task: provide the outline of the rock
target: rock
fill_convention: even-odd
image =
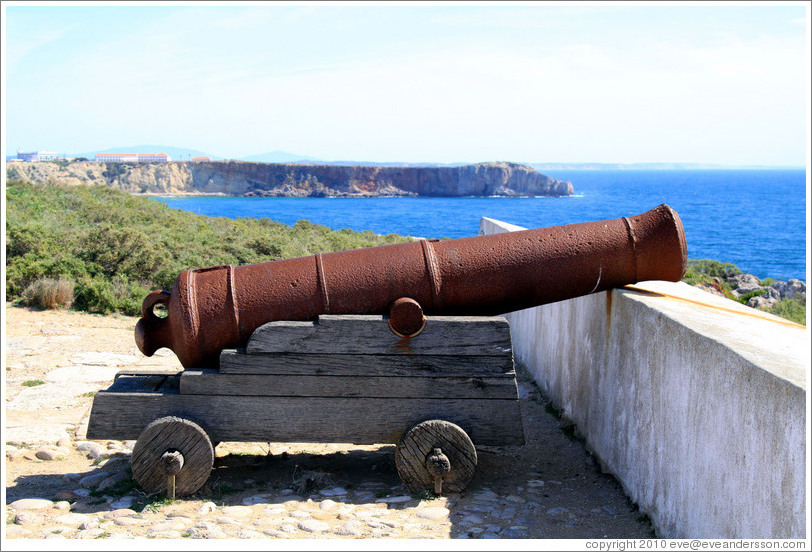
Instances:
[[[96,459],[109,454],[108,450],[103,446],[101,444],[90,441],[80,441],[75,444],[76,450],[87,453],[89,457]]]
[[[118,508],[103,514],[104,519],[111,520],[120,517],[126,517],[138,515],[136,512],[128,508]]]
[[[105,533],[105,530],[99,527],[83,530],[78,531],[74,537],[76,539],[94,539],[98,538]]]
[[[54,521],[58,523],[77,527],[77,528],[88,522],[91,518],[91,516],[87,514],[75,513],[69,513],[57,517]]]
[[[85,530],[94,529],[100,526],[100,521],[96,518],[89,518],[88,520],[80,524],[79,527],[80,530]]]
[[[273,538],[289,538],[285,534],[279,531],[269,529],[262,531],[262,533],[269,536]]]
[[[32,525],[41,523],[44,519],[44,516],[40,514],[24,511],[23,512],[17,513],[14,518],[14,523],[21,526]]]
[[[136,497],[132,496],[126,495],[110,503],[110,507],[118,509],[127,509],[131,507],[136,501]]]
[[[546,513],[549,516],[559,516],[568,515],[570,511],[566,508],[562,507],[554,507],[547,510]]]
[[[172,531],[181,531],[186,528],[187,524],[182,521],[175,519],[171,519],[173,520],[169,520],[151,525],[147,532],[151,534]]]
[[[757,277],[751,274],[743,273],[732,276],[726,278],[727,283],[733,288],[734,295],[742,295],[762,288],[760,281]]]
[[[273,495],[269,493],[260,494],[244,498],[241,503],[246,506],[250,506],[269,502],[272,499]]]
[[[342,526],[334,531],[335,534],[345,536],[356,536],[361,535],[361,531],[362,523],[358,521],[354,520],[350,520],[345,522]]]
[[[109,474],[102,471],[98,471],[86,476],[79,480],[79,485],[85,488],[91,488],[95,487],[108,477]]]
[[[416,513],[417,517],[424,519],[431,520],[437,520],[446,519],[450,512],[447,508],[441,507],[428,507],[417,511]]]
[[[512,526],[500,532],[500,536],[503,538],[524,538],[528,537],[527,526]]]
[[[100,481],[97,488],[98,491],[104,491],[113,488],[122,482],[129,479],[131,477],[125,472],[120,472],[109,476]]]
[[[214,502],[205,502],[197,511],[197,515],[203,515],[214,512],[217,508]]]
[[[54,500],[57,502],[69,502],[67,503],[75,502],[79,498],[76,494],[71,491],[60,491],[54,495]]]
[[[292,533],[297,532],[297,531],[296,527],[290,524],[283,524],[279,527],[280,531],[282,531],[288,533]]]
[[[42,498],[31,498],[27,499],[19,499],[8,505],[15,511],[26,510],[38,510],[51,508],[54,503],[50,500]]]
[[[312,518],[317,520],[328,521],[332,520],[337,517],[331,513],[327,511],[318,511],[313,513],[312,514]]]
[[[253,511],[250,507],[246,506],[227,506],[222,509],[223,515],[232,517],[237,518],[244,518],[252,516]]]
[[[60,455],[55,451],[47,449],[41,449],[36,452],[36,458],[46,461],[53,461],[59,459]]]
[[[754,296],[749,299],[746,306],[757,309],[766,310],[770,309],[776,304],[777,300],[769,297],[761,296]]]
[[[60,438],[56,443],[58,447],[69,448],[72,446],[72,440],[67,436]]]
[[[58,501],[53,504],[53,509],[60,510],[69,510],[70,508],[70,502],[65,500],[60,500],[62,501]]]
[[[319,494],[326,496],[342,496],[347,494],[346,488],[338,487],[334,487],[327,489],[323,489],[319,491]]]
[[[298,525],[299,529],[308,532],[315,533],[319,533],[327,531],[329,529],[329,525],[325,522],[312,519],[306,519],[299,522]]]
[[[330,510],[336,506],[338,504],[334,501],[329,499],[323,501],[319,504],[319,508],[324,511],[326,511]]]
[[[475,525],[483,523],[484,521],[482,517],[478,515],[474,514],[470,514],[461,519],[459,523],[462,525]]]
[[[544,487],[545,483],[543,480],[536,479],[532,479],[527,482],[528,487],[535,488],[539,488]]]
[[[177,530],[171,530],[167,531],[150,533],[150,537],[157,539],[178,539],[182,538],[182,533]]]
[[[75,490],[71,492],[78,497],[81,498],[85,498],[89,496],[90,494],[90,490],[85,488],[81,488],[79,489],[75,489]]]
[[[190,538],[201,539],[222,539],[229,538],[227,534],[221,529],[215,525],[207,524],[205,528],[195,527],[189,530],[189,534]]]
[[[413,500],[411,496],[405,495],[399,495],[401,496],[386,497],[380,498],[374,502],[381,503],[391,504],[398,503],[402,503],[407,502]]]
[[[312,514],[308,512],[300,510],[296,510],[289,513],[290,517],[300,520],[306,519],[310,519],[312,516]]]
[[[125,516],[120,516],[122,517],[117,517],[113,520],[116,525],[123,526],[140,526],[149,523],[148,520],[133,517]]]
[[[252,529],[245,528],[240,530],[237,534],[237,538],[244,539],[261,539],[265,536],[261,533]]]
[[[776,282],[771,284],[770,288],[776,291],[779,295],[779,299],[794,299],[799,294],[806,294],[806,287],[803,281],[796,279],[791,279],[786,282]]]
[[[23,457],[23,453],[20,449],[6,447],[6,457],[9,462],[18,461]]]
[[[17,525],[7,525],[5,530],[6,538],[10,539],[21,538],[25,538],[31,534],[30,530],[29,530]]]
[[[522,504],[526,502],[526,499],[520,496],[514,495],[510,495],[505,498],[506,501],[516,503]]]

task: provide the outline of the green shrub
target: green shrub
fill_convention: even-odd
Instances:
[[[686,272],[682,280],[691,285],[713,281],[713,278],[718,278],[722,280],[743,273],[740,269],[732,263],[728,263],[707,259],[700,259],[698,260],[688,260],[687,265]]]
[[[768,312],[780,317],[790,320],[801,325],[806,325],[806,311],[805,296],[801,293],[799,298],[798,296],[792,299],[784,299],[777,301],[773,307]]]

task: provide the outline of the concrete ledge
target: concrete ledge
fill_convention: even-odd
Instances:
[[[628,494],[651,519],[659,536],[681,538],[806,538],[806,402],[810,357],[810,335],[805,328],[681,283],[649,282],[509,314],[515,357],[533,373],[539,385],[575,424],[607,472],[614,474]],[[483,217],[480,234],[522,229]]]

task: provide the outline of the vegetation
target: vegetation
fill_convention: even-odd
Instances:
[[[137,316],[144,297],[154,289],[170,289],[181,270],[224,264],[240,265],[349,249],[404,242],[411,238],[390,234],[382,237],[371,232],[337,231],[301,219],[292,227],[267,219],[207,217],[171,209],[161,203],[101,186],[67,186],[9,181],[7,185],[6,259],[6,290],[8,299],[32,306],[51,307],[71,305],[76,309],[105,314],[116,312]]]
[[[703,259],[701,260],[689,260],[687,269],[682,281],[692,285],[702,284],[712,287],[729,299],[745,304],[753,297],[765,294],[765,290],[758,290],[743,294],[737,297],[732,294],[733,287],[727,279],[743,273],[740,269],[731,263],[724,263],[712,260]],[[801,325],[806,325],[806,299],[805,294],[799,294],[791,299],[780,299],[771,309],[763,309],[767,312],[792,321]],[[771,278],[767,278],[758,282],[766,288],[777,281]]]

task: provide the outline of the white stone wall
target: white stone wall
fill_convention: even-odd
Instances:
[[[509,314],[516,361],[527,367],[554,403],[572,420],[606,471],[617,477],[632,500],[650,517],[659,536],[679,538],[806,538],[806,423],[808,375],[810,371],[810,330],[681,283],[645,282],[632,289],[613,290]],[[481,235],[522,229],[518,227],[482,218]]]

